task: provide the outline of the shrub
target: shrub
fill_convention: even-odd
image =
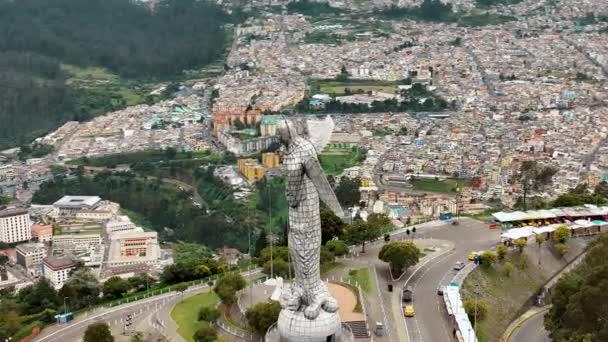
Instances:
[[[487,250],[482,253],[480,258],[482,262],[482,266],[487,267],[489,267],[496,262],[497,258],[497,254],[491,250]]]
[[[569,252],[570,248],[566,243],[557,243],[556,245],[555,243],[555,248],[560,255],[563,256]]]
[[[507,253],[507,247],[503,244],[499,244],[496,249],[497,256],[498,260],[502,262],[505,258]]]
[[[198,315],[198,320],[200,321],[204,321],[212,323],[216,321],[220,316],[220,314],[219,310],[213,307],[208,306],[204,306],[200,308]]]
[[[201,322],[199,327],[195,333],[192,339],[196,342],[215,342],[217,338],[217,333],[215,329],[210,323],[206,322]]]
[[[528,266],[528,258],[526,255],[522,254],[518,257],[517,263],[517,267],[520,269],[526,269]]]
[[[514,267],[512,263],[508,262],[506,262],[503,267],[503,270],[504,274],[506,277],[510,277]]]

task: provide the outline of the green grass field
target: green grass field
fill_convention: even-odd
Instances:
[[[198,313],[201,307],[206,306],[214,306],[219,302],[219,298],[212,292],[206,292],[208,293],[203,293],[187,298],[176,305],[171,312],[171,316],[178,326],[177,332],[188,342],[194,342],[193,337],[198,325]]]
[[[62,65],[62,68],[72,76],[68,79],[67,84],[77,87],[100,90],[106,93],[121,97],[125,100],[127,106],[131,106],[143,103],[146,94],[150,92],[153,88],[153,84],[147,84],[143,82],[129,81],[122,79],[104,68],[96,67],[92,67],[82,68],[71,65]]]
[[[375,283],[372,279],[368,268],[362,268],[360,269],[356,269],[349,271],[349,278],[350,280],[358,283],[364,292],[368,294],[373,293],[376,291]]]
[[[457,193],[456,189],[457,187],[461,189],[468,184],[468,180],[458,179],[454,179],[438,180],[430,178],[418,178],[411,181],[413,185],[415,190],[433,192],[447,193],[451,193],[455,194]]]
[[[398,90],[396,82],[368,80],[350,80],[342,82],[331,80],[320,80],[316,81],[312,81],[311,88],[315,92],[326,93],[331,95],[340,96],[345,94],[345,89],[347,88],[354,92],[361,90],[365,92],[371,91],[375,91],[394,94]]]
[[[319,159],[322,167],[325,172],[329,175],[335,176],[340,174],[346,169],[357,165],[362,157],[362,151],[358,150],[346,149],[326,149],[323,153],[319,155]]]

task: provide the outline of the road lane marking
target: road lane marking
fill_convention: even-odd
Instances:
[[[423,267],[430,262],[438,258],[444,254],[449,252],[453,250],[454,249],[446,249],[446,250],[426,261],[412,272],[412,273],[405,282],[403,287],[406,288],[408,283],[417,272]],[[407,325],[407,321],[403,313],[400,314],[403,318],[403,322],[405,326],[406,332],[406,334],[408,342],[412,342],[409,334],[409,330]],[[401,303],[400,303],[402,306],[402,297],[403,291],[401,290],[400,289],[401,293]]]

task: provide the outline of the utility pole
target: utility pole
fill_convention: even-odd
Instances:
[[[274,273],[273,252],[273,244],[272,223],[271,225],[272,217],[272,203],[269,185],[267,183],[267,190],[269,201],[269,206],[268,229],[269,233],[268,236],[270,244],[270,274],[272,279],[274,279]]]
[[[477,314],[478,296],[480,295],[479,284],[476,284],[474,292],[474,299],[475,297],[474,306],[474,316],[473,331],[476,337],[476,330]]]

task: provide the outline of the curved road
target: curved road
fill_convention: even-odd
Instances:
[[[453,268],[457,261],[468,262],[467,257],[470,252],[487,249],[495,245],[499,240],[500,231],[489,229],[486,223],[465,218],[459,218],[460,225],[454,226],[447,224],[419,229],[419,234],[430,238],[451,241],[454,245],[453,249],[441,255],[418,269],[413,276],[409,275],[404,285],[413,287],[413,303],[416,313],[414,317],[404,318],[400,325],[405,327],[408,342],[427,342],[450,341],[452,337],[452,326],[449,322],[442,296],[437,295],[438,286],[447,286],[457,272]]]
[[[549,336],[549,333],[544,329],[543,322],[545,311],[535,315],[527,320],[518,328],[514,332],[510,337],[509,342],[550,342],[552,341]]]
[[[123,324],[123,320],[127,314],[133,315],[133,326],[145,331],[150,332],[155,329],[171,336],[164,336],[171,340],[180,340],[180,337],[173,335],[176,329],[165,329],[166,325],[171,322],[164,322],[159,317],[158,312],[164,310],[171,310],[172,306],[181,300],[183,295],[177,292],[173,291],[161,295],[109,308],[104,308],[90,311],[76,317],[76,319],[66,324],[56,324],[44,329],[40,335],[32,340],[36,342],[74,342],[81,341],[84,332],[88,326],[93,323],[102,321],[108,323],[113,332],[122,330]],[[262,270],[261,268],[257,268],[241,273],[245,278],[250,279],[259,276]],[[187,293],[194,293],[209,289],[208,285],[204,284],[202,285],[193,286],[184,291]],[[143,327],[149,328],[144,330]]]

